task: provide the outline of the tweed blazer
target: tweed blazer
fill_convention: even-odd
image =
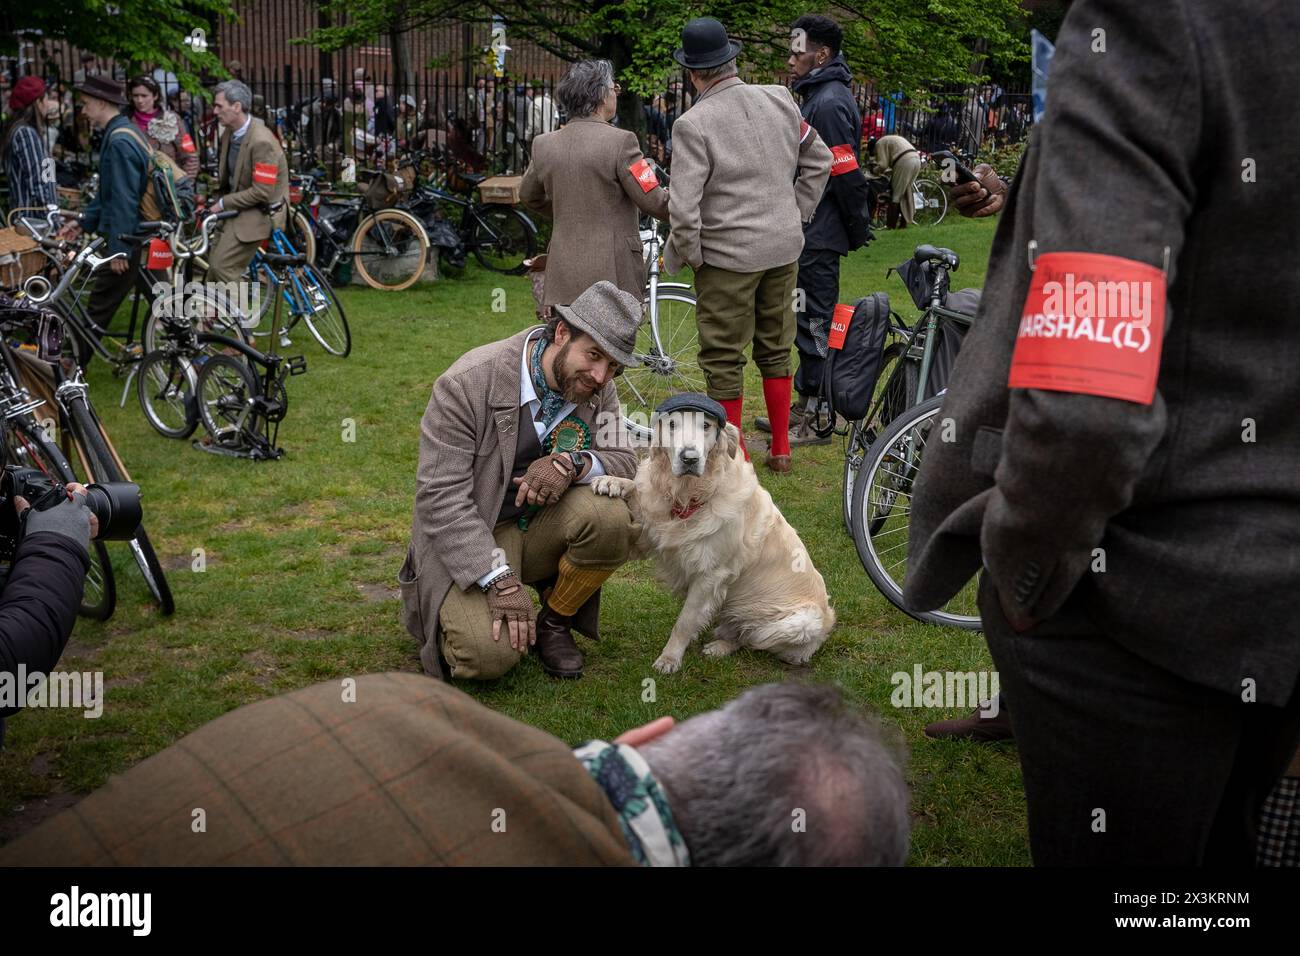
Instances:
[[[668,217],[668,192],[659,184],[645,190],[632,170],[644,161],[635,133],[612,126],[595,116],[576,118],[561,129],[537,136],[532,145],[532,161],[523,178],[520,197],[525,207],[553,219],[554,226],[545,266],[544,305],[569,304],[596,282],[606,279],[639,299],[643,295],[646,273],[638,225],[639,213],[646,213],[665,221]],[[654,182],[653,173],[646,170],[647,184]]]
[[[489,709],[447,684],[411,674],[391,673],[357,676],[353,692],[338,679],[239,708],[216,719],[110,781],[81,802],[0,849],[0,866],[43,865],[211,866],[634,865],[611,802],[562,740]]]
[[[253,117],[243,139],[232,177],[227,167],[227,156],[233,132],[223,126],[219,146],[219,185],[222,191],[222,202],[224,210],[242,210],[230,224],[240,242],[260,241],[269,237],[273,227],[282,228],[287,220],[287,208],[282,208],[273,219],[261,210],[261,206],[288,198],[288,165],[284,150],[271,131],[260,118]],[[258,165],[275,167],[275,183],[264,182],[254,176]]]
[[[1272,252],[1300,247],[1300,199],[1289,171],[1300,148],[1300,128],[1260,121],[1290,108],[1300,75],[1292,38],[1300,34],[1300,6],[1289,0],[1258,0],[1229,6],[1208,0],[1134,4],[1078,0],[1064,19],[1052,64],[1047,107],[1013,185],[996,234],[979,313],[962,346],[941,411],[954,441],[929,442],[911,511],[909,559],[904,598],[916,610],[939,607],[984,565],[999,594],[1033,619],[1049,618],[1077,588],[1097,627],[1141,657],[1197,683],[1240,696],[1249,679],[1260,702],[1285,704],[1300,677],[1300,651],[1292,604],[1300,577],[1300,321],[1300,270],[1277,266]],[[1039,253],[1073,251],[1127,258],[1161,268],[1169,248],[1168,296],[1154,401],[1148,404],[1073,392],[1008,387],[1009,371],[1032,275],[1028,259],[1030,239]],[[1100,29],[1110,41],[1105,54],[1092,51]]]
[[[673,128],[672,185],[669,202],[671,237],[665,252],[665,269],[677,273],[685,262],[696,268],[704,264],[738,272],[755,272],[786,265],[798,259],[804,244],[804,224],[812,220],[830,176],[832,152],[804,121],[790,91],[786,87],[749,85],[735,76],[721,81],[698,96],[693,106],[678,118]]]
[[[536,325],[504,340],[477,347],[459,358],[435,382],[422,423],[412,537],[399,577],[406,629],[423,644],[436,640],[441,603],[452,586],[467,590],[499,563],[493,528],[510,480],[518,436],[522,360],[525,341]],[[608,475],[631,478],[637,462],[620,412],[615,386],[611,380],[597,396],[572,412],[592,427],[593,452]],[[588,614],[575,617],[575,627],[595,638],[598,599],[590,603]]]

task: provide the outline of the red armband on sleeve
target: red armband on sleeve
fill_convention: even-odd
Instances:
[[[644,157],[628,167],[629,171],[646,194],[656,188],[659,184],[656,173]]]
[[[1056,252],[1039,255],[1018,329],[1007,386],[1095,395],[1151,405],[1156,390],[1165,319],[1166,277],[1159,268],[1134,260],[1092,253]]]
[[[850,172],[859,168],[856,152],[852,145],[845,144],[831,147],[833,158],[831,168],[831,175],[835,176]]]
[[[278,169],[276,164],[259,162],[254,164],[253,177],[253,181],[260,184],[273,185],[277,182],[278,176]]]

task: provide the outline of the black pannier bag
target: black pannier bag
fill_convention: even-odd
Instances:
[[[979,307],[981,290],[973,287],[948,293],[942,306],[937,309],[941,321],[939,326],[925,393],[927,399],[936,395],[947,386],[965,335],[969,331]]]
[[[890,301],[886,292],[876,292],[860,299],[853,306],[848,327],[843,333],[843,346],[837,350],[833,345],[839,338],[839,330],[834,327],[838,317],[833,322],[822,386],[822,399],[828,401],[835,414],[852,422],[861,419],[868,411],[881,369],[885,341],[890,321]]]

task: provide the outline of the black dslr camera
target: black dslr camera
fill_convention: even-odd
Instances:
[[[68,499],[65,486],[38,469],[8,465],[0,473],[0,562],[10,563],[25,530],[27,511],[21,519],[15,512],[12,499],[20,495],[30,503],[32,511],[45,511]],[[130,482],[88,484],[85,503],[98,520],[98,540],[131,540],[135,535],[143,518],[138,484]]]

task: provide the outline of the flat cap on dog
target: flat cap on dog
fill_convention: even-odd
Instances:
[[[607,355],[625,367],[638,367],[643,363],[633,355],[637,331],[643,317],[641,300],[620,289],[608,280],[600,280],[587,289],[570,305],[556,305],[553,310],[577,329],[590,335]]]
[[[701,393],[682,393],[671,396],[662,402],[655,410],[656,415],[665,415],[676,411],[689,410],[699,411],[704,413],[715,420],[720,428],[725,428],[727,422],[725,410],[718,402]]]

